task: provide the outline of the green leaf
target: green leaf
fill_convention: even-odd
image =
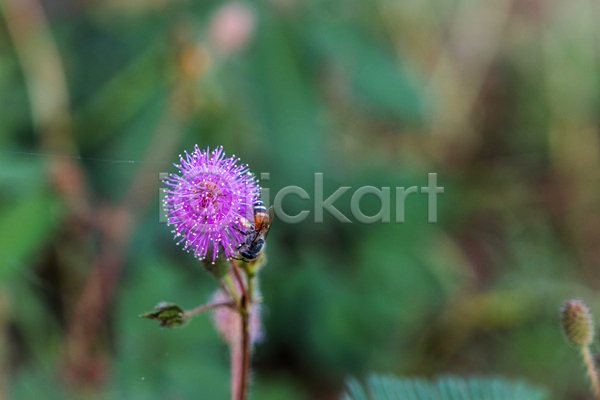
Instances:
[[[543,388],[534,387],[522,381],[512,381],[499,378],[470,378],[466,379],[449,376],[440,378],[434,381],[416,378],[402,378],[390,376],[373,375],[368,378],[367,383],[363,385],[355,378],[349,378],[346,384],[347,389],[342,398],[344,400],[410,400],[414,399],[425,400],[546,400],[550,398]]]
[[[358,380],[353,377],[347,380],[346,384],[347,388],[347,392],[343,395],[343,400],[368,400],[368,396]]]

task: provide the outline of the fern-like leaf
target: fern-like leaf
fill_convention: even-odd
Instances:
[[[344,400],[550,400],[546,390],[532,386],[522,381],[511,381],[499,378],[472,378],[466,379],[450,376],[440,378],[434,381],[429,380],[376,375],[372,375],[367,380],[366,384],[362,385],[356,378],[350,378],[346,383],[346,391],[342,398]]]

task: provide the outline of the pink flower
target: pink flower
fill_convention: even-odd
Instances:
[[[214,263],[221,247],[227,259],[237,256],[238,247],[244,238],[242,233],[245,229],[242,224],[241,219],[253,220],[253,203],[260,193],[260,188],[245,164],[238,164],[239,158],[225,158],[222,146],[211,152],[207,149],[202,152],[196,144],[193,152],[180,157],[181,165],[175,165],[180,171],[181,175],[171,174],[164,182],[173,189],[166,191],[167,195],[164,204],[168,219],[168,225],[174,226],[175,240],[178,240],[177,244],[184,243],[184,250],[193,251],[194,256],[202,260],[206,257],[208,251],[212,249],[212,258]]]

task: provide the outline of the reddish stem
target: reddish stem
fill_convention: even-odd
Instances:
[[[230,262],[234,273],[242,291],[242,295],[240,299],[239,310],[241,322],[241,343],[231,343],[232,361],[232,400],[246,400],[248,396],[251,361],[251,344],[249,324],[251,304],[252,300],[248,294],[247,284],[241,274],[240,269],[236,261],[232,259]]]
[[[581,349],[588,373],[592,386],[596,399],[600,400],[600,384],[598,380],[598,376],[595,364],[588,346],[586,346]]]
[[[191,310],[187,311],[186,312],[187,315],[192,316],[199,314],[210,309],[217,308],[223,306],[225,306],[231,308],[235,308],[236,304],[232,302],[219,302],[217,303],[212,303],[199,306]]]
[[[240,312],[241,316],[242,342],[242,370],[240,386],[240,400],[246,400],[248,395],[250,371],[251,365],[251,345],[249,325],[250,309],[250,301],[244,301],[248,297],[244,297],[243,303]]]
[[[247,299],[248,297],[247,289],[246,288],[246,284],[241,275],[241,273],[238,265],[236,260],[232,259],[231,258],[230,263],[231,265],[237,280],[240,286],[242,293],[243,297]]]

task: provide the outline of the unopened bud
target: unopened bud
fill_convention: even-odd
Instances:
[[[562,311],[561,321],[564,333],[569,342],[576,347],[581,348],[589,346],[593,342],[594,336],[594,325],[592,316],[590,311],[586,304],[580,299],[573,299],[565,302]]]
[[[153,311],[140,315],[141,318],[145,318],[157,320],[160,322],[160,326],[170,328],[182,326],[189,322],[189,317],[186,313],[183,308],[174,303],[161,302],[156,305]]]

